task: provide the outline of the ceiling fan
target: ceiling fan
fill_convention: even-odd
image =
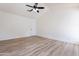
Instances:
[[[38,3],[35,3],[33,6],[29,5],[25,5],[32,8],[32,9],[26,11],[32,12],[30,11],[37,11],[35,12],[39,13],[39,9],[44,9],[46,7],[38,7]]]

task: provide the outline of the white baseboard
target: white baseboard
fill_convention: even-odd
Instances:
[[[26,37],[35,36],[37,35],[22,35],[14,36],[8,35],[6,36],[0,37],[0,41],[7,40],[9,40],[19,38]]]
[[[50,36],[38,35],[38,36],[50,39],[56,40],[68,43],[79,44],[79,41],[74,40],[70,40],[63,38],[59,38],[51,36]]]

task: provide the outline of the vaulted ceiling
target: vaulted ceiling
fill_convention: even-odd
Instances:
[[[33,11],[31,12],[26,11],[31,8],[28,7],[24,5],[27,5],[25,4],[34,5],[34,3],[0,3],[0,11],[2,11],[11,13],[16,14],[22,16],[33,18],[37,18],[43,15],[47,12],[51,12],[50,13],[53,11],[59,10],[63,10],[64,9],[65,11],[66,8],[79,7],[79,4],[72,4],[74,3],[70,4],[66,4],[62,3],[64,4],[56,3],[39,3],[38,7],[39,6],[44,6],[46,8],[42,10],[40,10],[40,13],[37,13]]]

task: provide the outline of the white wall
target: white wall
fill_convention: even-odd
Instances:
[[[26,17],[16,15],[4,12],[0,11],[0,40],[10,39],[20,37],[25,37],[33,35],[36,35],[36,20],[34,19],[30,19]]]
[[[40,36],[47,37],[48,38],[55,39],[60,41],[71,42],[75,43],[76,41],[76,43],[79,42],[79,9],[73,9],[75,8],[71,9],[61,10],[63,9],[59,10],[58,8],[55,12],[55,9],[54,11],[52,10],[47,13],[45,13],[42,17],[38,19],[37,24],[37,34]]]
[[[79,9],[73,9],[75,8],[67,9],[60,9],[60,6],[59,8],[55,10],[54,8],[54,10],[50,10],[43,15],[42,15],[36,20],[37,19],[32,19],[25,17],[12,14],[0,11],[0,40],[3,40],[10,39],[18,37],[25,37],[33,35],[36,35],[45,37],[58,40],[68,42],[79,42]]]

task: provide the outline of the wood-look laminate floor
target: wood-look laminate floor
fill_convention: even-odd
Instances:
[[[36,36],[32,36],[34,37],[23,38],[19,38],[11,40],[1,41],[0,42],[0,56],[78,56],[79,54],[79,46],[75,44],[66,43],[59,41],[48,39]]]

